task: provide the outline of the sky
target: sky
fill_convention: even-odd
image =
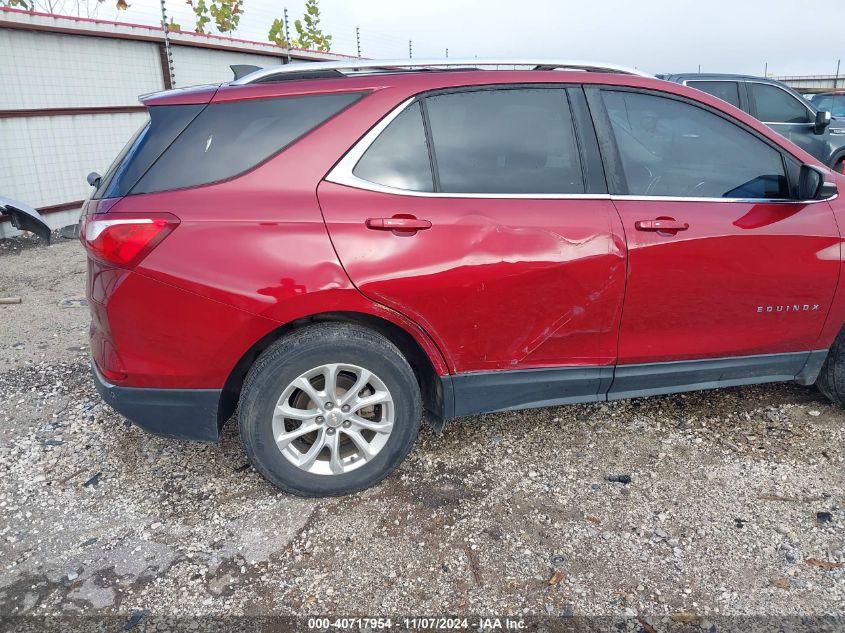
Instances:
[[[799,3],[783,0],[603,0],[417,0],[320,0],[324,32],[333,35],[333,52],[356,54],[355,26],[360,27],[362,56],[374,58],[407,58],[409,40],[413,41],[413,57],[444,57],[448,47],[449,57],[546,57],[603,61],[633,66],[650,73],[699,71],[762,74],[767,70],[771,75],[834,74],[838,58],[845,58],[845,1]],[[304,12],[304,0],[244,0],[244,13],[236,37],[265,41],[271,23],[287,5],[291,23]],[[118,14],[109,0],[97,14],[98,18],[153,24],[160,18],[160,0],[128,0],[131,8]],[[169,12],[184,30],[193,30],[193,15],[184,0],[166,0]]]

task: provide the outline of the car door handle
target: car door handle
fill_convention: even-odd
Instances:
[[[687,230],[689,227],[689,223],[681,222],[668,218],[661,218],[653,220],[641,220],[635,222],[635,229],[641,231],[666,232],[673,232]]]
[[[414,231],[425,230],[431,228],[432,224],[429,220],[403,217],[391,217],[387,218],[368,218],[365,222],[366,227],[373,230],[396,231]]]

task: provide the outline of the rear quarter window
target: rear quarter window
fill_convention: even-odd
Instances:
[[[185,105],[181,106],[160,106],[150,107],[148,111],[149,119],[123,149],[102,179],[101,184],[94,196],[96,198],[109,198],[125,196],[162,153],[196,116],[203,109],[203,105]]]
[[[264,161],[362,97],[364,93],[356,92],[241,101],[207,105],[170,145],[132,189],[131,193],[148,193],[203,185],[231,178],[252,168]]]

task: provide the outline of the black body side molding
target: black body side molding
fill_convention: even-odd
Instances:
[[[595,366],[468,373],[442,377],[444,395],[451,393],[455,401],[450,411],[448,398],[444,398],[444,419],[492,412],[611,400],[762,383],[794,381],[806,385],[814,383],[828,354],[827,349],[803,352],[733,357],[726,358],[612,366]]]

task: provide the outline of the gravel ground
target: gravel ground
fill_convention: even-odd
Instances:
[[[86,341],[88,312],[75,301],[83,295],[85,260],[78,243],[61,241],[51,247],[30,247],[14,241],[0,245],[0,296],[21,295],[21,305],[0,306],[0,613],[8,624],[28,621],[7,616],[104,615],[132,624],[161,617],[303,615],[401,616],[411,614],[506,615],[542,618],[625,617],[646,632],[682,624],[691,630],[712,629],[727,616],[829,616],[845,622],[845,430],[845,414],[811,388],[784,384],[475,417],[451,422],[441,438],[425,428],[413,453],[397,472],[375,488],[347,498],[305,501],[276,491],[246,465],[234,419],[226,426],[221,443],[209,445],[160,439],[131,426],[101,402],[89,378]],[[608,475],[630,475],[630,483],[608,482]]]

